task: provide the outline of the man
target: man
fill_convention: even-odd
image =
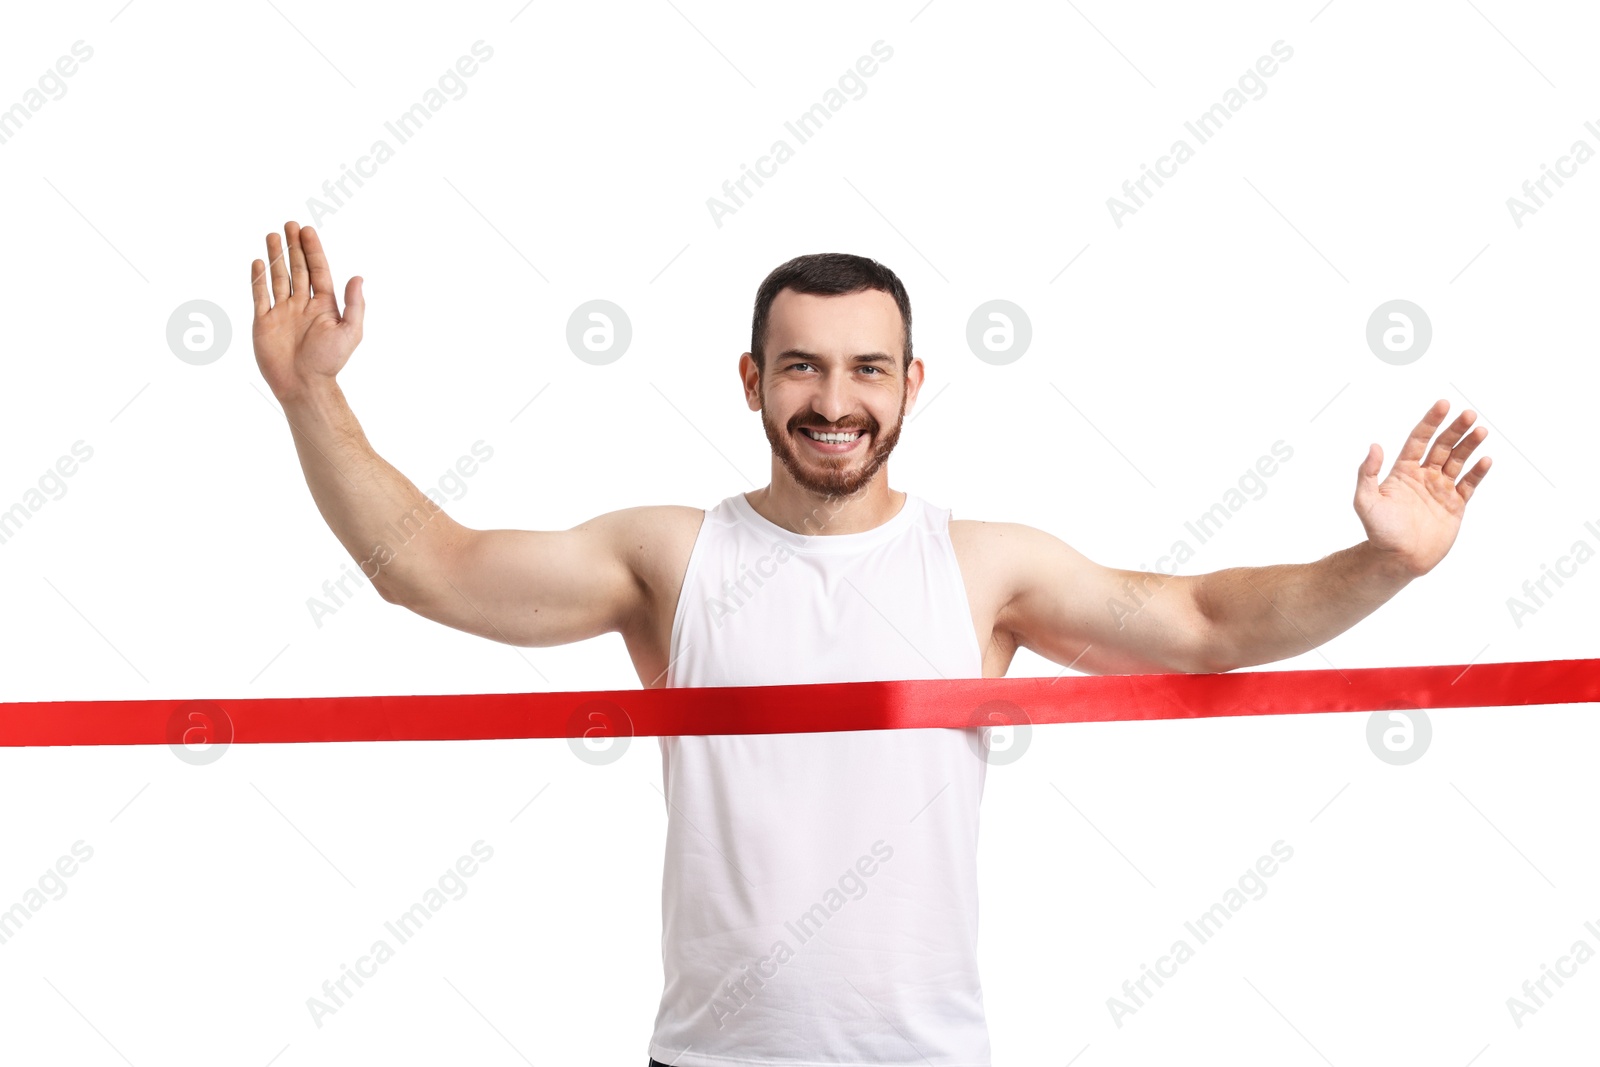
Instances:
[[[1457,476],[1487,434],[1468,409],[1434,440],[1450,405],[1439,400],[1414,428],[1385,479],[1376,443],[1359,466],[1354,505],[1368,538],[1315,562],[1172,576],[1101,567],[1049,534],[1014,523],[951,520],[948,511],[888,487],[886,462],[924,381],[923,363],[912,356],[910,303],[898,277],[875,261],[842,254],[802,256],[774,270],[757,292],[751,346],[738,363],[747,406],[760,414],[773,454],[770,485],[710,508],[637,507],[602,515],[566,531],[470,530],[454,522],[370,447],[334,380],[362,336],[362,279],[350,278],[341,315],[324,251],[314,231],[287,224],[287,264],[277,234],[267,236],[270,269],[252,262],[256,362],[285,411],[312,496],[326,521],[386,600],[453,627],[516,646],[547,646],[620,632],[643,686],[718,686],[1004,675],[1019,646],[1086,673],[1218,672],[1297,655],[1340,634],[1443,559],[1490,459]],[[991,1058],[976,965],[976,844],[987,740],[976,730],[913,729],[660,738],[669,819],[663,888],[665,986],[649,1049],[651,1062],[686,1067],[799,1064],[985,1066]],[[971,448],[992,462],[992,423],[971,426]],[[407,531],[403,545],[388,544],[390,523]]]

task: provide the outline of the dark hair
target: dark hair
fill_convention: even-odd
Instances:
[[[760,371],[764,372],[764,349],[771,305],[780,291],[787,289],[806,294],[827,295],[843,295],[871,289],[889,293],[895,300],[901,314],[904,337],[902,374],[908,370],[912,360],[911,326],[912,316],[909,297],[904,286],[892,270],[872,259],[845,253],[815,253],[796,257],[774,269],[760,285],[755,300],[750,351]]]

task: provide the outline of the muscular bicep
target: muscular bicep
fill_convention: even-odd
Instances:
[[[1015,642],[1060,665],[1088,674],[1192,672],[1210,670],[1206,619],[1195,598],[1195,578],[1107,567],[1091,560],[1051,534],[1017,524],[989,524],[996,527],[1008,589],[995,625],[1010,633]]]
[[[625,629],[639,616],[647,600],[647,589],[632,565],[629,543],[634,541],[649,509],[637,508],[602,515],[565,531],[463,530],[438,560],[438,580],[429,584],[427,594],[405,604],[416,613],[466,632],[518,646],[549,646],[574,642]]]

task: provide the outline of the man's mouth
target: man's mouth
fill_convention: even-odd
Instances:
[[[854,448],[861,437],[866,436],[865,431],[858,429],[831,432],[818,430],[808,427],[799,427],[801,434],[819,451],[835,454],[847,452]]]

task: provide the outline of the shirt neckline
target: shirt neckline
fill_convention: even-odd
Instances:
[[[911,524],[915,515],[913,495],[907,492],[899,510],[887,521],[867,530],[847,534],[802,533],[786,529],[763,516],[750,504],[742,491],[729,498],[737,516],[766,537],[784,544],[794,552],[813,554],[836,554],[857,552],[895,537]]]

